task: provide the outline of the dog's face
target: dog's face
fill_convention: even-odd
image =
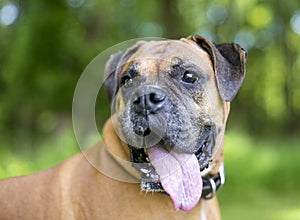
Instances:
[[[224,108],[224,102],[232,99],[240,86],[244,75],[244,66],[245,52],[239,47],[232,44],[224,45],[219,48],[202,37],[194,36],[187,39],[162,41],[140,42],[130,48],[111,57],[106,67],[107,74],[110,74],[107,83],[108,92],[117,113],[119,134],[131,150],[131,159],[135,162],[142,164],[135,167],[141,171],[142,190],[158,191],[161,183],[164,189],[170,194],[174,202],[178,202],[172,195],[173,186],[170,187],[170,180],[164,180],[163,174],[165,170],[170,168],[172,162],[168,162],[168,156],[160,156],[167,152],[171,155],[170,160],[178,161],[182,175],[193,174],[195,168],[201,179],[200,171],[207,167],[212,159],[218,136],[224,132],[227,114]],[[159,165],[158,158],[164,160],[164,165]],[[182,208],[183,204],[180,200],[176,208]],[[174,176],[170,171],[164,173],[173,178]],[[189,191],[189,187],[183,186],[183,192]],[[186,169],[190,164],[195,167]],[[198,177],[192,178],[196,182]]]
[[[211,61],[208,54],[202,50],[193,51],[188,47],[186,42],[177,41],[163,42],[154,42],[145,43],[145,44],[139,48],[138,53],[133,55],[128,61],[122,71],[119,80],[119,90],[116,97],[116,110],[118,114],[123,134],[127,143],[132,146],[138,148],[148,148],[156,145],[160,145],[169,150],[173,149],[179,152],[190,153],[196,153],[202,146],[202,153],[199,157],[201,168],[204,168],[208,163],[212,155],[216,133],[216,129],[220,131],[223,129],[223,122],[224,117],[223,113],[215,112],[222,108],[222,102],[218,96],[210,95],[208,91],[213,91],[213,93],[217,93]]]

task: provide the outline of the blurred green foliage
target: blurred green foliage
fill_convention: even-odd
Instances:
[[[267,1],[249,0],[242,1],[228,0],[201,1],[197,0],[177,1],[168,0],[147,2],[132,0],[50,0],[34,0],[24,1],[2,0],[0,4],[0,9],[8,5],[12,5],[17,8],[17,19],[9,25],[5,24],[5,12],[1,9],[0,38],[0,134],[9,139],[9,146],[31,148],[35,135],[46,135],[59,127],[61,118],[70,118],[73,92],[77,81],[85,67],[95,56],[106,48],[122,41],[132,38],[150,36],[173,38],[178,38],[193,34],[201,34],[217,42],[237,42],[248,50],[247,75],[241,90],[233,104],[232,116],[229,127],[239,127],[259,136],[283,134],[288,135],[295,135],[299,133],[300,107],[300,52],[299,19],[300,2],[294,0],[280,1],[271,0]]]
[[[219,194],[224,219],[300,219],[298,182],[300,166],[298,161],[300,138],[300,2],[295,0],[278,1],[274,0],[184,0],[156,0],[150,1],[122,0],[1,0],[0,6],[0,177],[29,173],[51,166],[78,151],[71,124],[72,100],[77,81],[87,64],[97,55],[105,49],[119,42],[133,38],[150,36],[154,37],[179,38],[194,34],[201,34],[216,42],[237,42],[248,50],[247,75],[239,93],[233,102],[225,145],[225,156],[227,176],[227,183]],[[105,100],[101,99],[97,102],[98,123],[103,123],[110,114],[110,110]],[[16,19],[12,19],[15,12]]]
[[[33,150],[20,153],[15,153],[12,149],[5,147],[6,148],[0,147],[0,178],[12,176],[24,175],[44,169],[48,168],[57,164],[67,158],[73,155],[79,151],[71,126],[63,131],[58,133],[54,133],[46,139],[40,139],[35,142],[39,147]]]
[[[299,142],[298,138],[283,139],[277,138],[259,140],[247,134],[240,131],[234,131],[230,130],[225,136],[225,157],[226,183],[219,193],[219,198],[224,219],[239,219],[248,220],[252,219],[275,220],[300,220],[300,214],[299,179],[297,174],[300,169],[300,164],[297,159],[300,153]]]

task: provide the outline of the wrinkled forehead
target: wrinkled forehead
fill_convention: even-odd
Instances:
[[[125,66],[125,70],[130,66],[134,65],[137,70],[150,73],[156,73],[161,70],[168,71],[171,67],[175,65],[190,66],[194,66],[200,69],[204,73],[211,74],[213,71],[212,62],[207,52],[201,48],[195,43],[185,39],[180,40],[176,40],[154,41],[147,42],[141,45],[137,50],[130,58]]]

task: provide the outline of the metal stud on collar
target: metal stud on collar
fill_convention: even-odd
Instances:
[[[217,174],[211,176],[211,175],[208,176],[203,178],[203,189],[202,198],[206,200],[211,199],[215,196],[217,190],[225,183],[225,179],[224,164],[222,163]]]
[[[213,178],[208,178],[209,183],[211,188],[211,192],[209,194],[201,196],[203,197],[203,199],[207,200],[213,198],[215,196],[216,192],[216,184]]]

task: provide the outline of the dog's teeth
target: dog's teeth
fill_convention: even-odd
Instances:
[[[158,179],[160,177],[158,175],[152,174],[151,173],[151,178],[154,179]]]
[[[201,146],[201,148],[200,149],[208,146],[208,142],[204,142]]]
[[[204,147],[206,146],[204,142],[200,147],[198,151],[198,152],[202,152]]]
[[[146,174],[150,172],[149,170],[142,168],[140,170],[141,172]]]
[[[144,152],[145,156],[146,155],[145,159],[147,163],[148,162],[149,164],[150,161],[148,155],[147,157],[147,153],[146,148],[143,148]]]
[[[143,182],[142,181],[140,187],[142,191],[151,192],[165,192],[159,183]]]

